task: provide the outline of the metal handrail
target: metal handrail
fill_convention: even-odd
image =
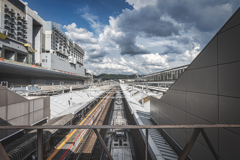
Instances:
[[[146,129],[145,136],[146,140],[145,147],[145,160],[147,160],[148,146],[148,129],[168,129],[166,128],[173,129],[194,129],[182,152],[179,157],[179,160],[185,160],[193,146],[199,134],[201,133],[202,135],[213,155],[216,160],[220,160],[206,133],[205,133],[204,129],[211,128],[240,128],[240,124],[194,124],[192,125],[123,125],[119,126],[107,125],[79,125],[59,126],[60,125],[53,126],[55,125],[49,126],[28,126],[24,125],[10,126],[0,126],[0,130],[3,129],[37,129],[38,146],[37,151],[38,151],[37,155],[39,160],[43,160],[43,129],[93,129],[108,156],[110,160],[114,160],[113,159],[101,136],[98,132],[97,129]],[[1,147],[0,145],[0,149],[1,151]]]
[[[210,128],[240,128],[240,124],[194,124],[192,125],[121,125],[117,126],[109,125],[84,125],[76,126],[78,125],[61,126],[57,125],[47,126],[31,126],[23,125],[5,126],[0,126],[0,130],[3,129],[114,129],[156,129],[178,129],[183,128],[181,129],[186,129],[205,128],[203,129]]]

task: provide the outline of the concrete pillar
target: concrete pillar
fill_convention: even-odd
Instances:
[[[38,160],[43,160],[43,129],[38,129],[37,132],[37,143],[38,145],[37,150]]]
[[[72,106],[72,86],[70,86],[70,106]]]
[[[5,58],[5,49],[3,47],[1,50],[1,58]]]
[[[18,55],[17,57],[18,53],[16,51],[14,54],[14,61],[17,61],[17,59]]]

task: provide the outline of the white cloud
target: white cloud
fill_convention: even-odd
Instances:
[[[86,20],[87,20],[91,27],[92,28],[94,29],[97,34],[98,34],[102,33],[103,27],[104,29],[104,26],[99,20],[98,16],[91,14],[91,12],[88,6],[86,6],[78,10],[78,13],[84,13],[81,16]]]
[[[99,17],[91,13],[89,8],[85,7],[77,12],[87,20],[94,32],[90,32],[83,28],[78,28],[75,22],[64,27],[71,38],[76,41],[86,50],[85,67],[93,74],[109,73],[116,74],[146,74],[182,65],[189,64],[198,55],[200,50],[207,44],[216,32],[225,22],[233,12],[235,7],[240,5],[240,2],[235,1],[231,2],[214,0],[209,3],[205,3],[209,1],[177,1],[173,4],[172,1],[156,0],[126,0],[126,2],[133,6],[133,10],[127,9],[123,9],[122,13],[116,17],[109,17],[109,24],[105,26],[99,21]]]
[[[148,5],[156,5],[157,0],[127,0],[125,1],[134,7],[134,9],[138,9],[137,10],[141,8],[146,7]]]
[[[64,25],[63,28],[67,30],[67,32],[65,32],[67,36],[68,36],[75,41],[81,43],[98,43],[98,40],[94,38],[92,38],[94,33],[90,32],[84,28],[77,28],[77,27],[76,23],[74,23],[67,25],[68,26]]]

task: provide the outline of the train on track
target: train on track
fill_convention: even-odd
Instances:
[[[84,140],[90,132],[89,133],[89,129],[85,129],[77,130],[79,129],[74,129],[67,134],[63,141],[62,140],[55,149],[46,159],[49,160],[66,160],[71,159],[72,152],[73,153],[75,153],[79,148],[83,147],[83,142]],[[110,95],[111,91],[109,91],[107,95],[105,95],[103,99],[96,105],[82,121],[77,124],[78,125],[91,125],[95,124],[101,113],[106,104],[106,101]]]
[[[114,160],[133,160],[135,156],[133,144],[129,142],[131,142],[131,138],[128,130],[116,129],[109,129],[106,136],[106,143],[107,147],[111,154]],[[122,96],[120,90],[117,90],[116,93],[114,102],[113,109],[109,122],[112,125],[128,125],[126,114],[124,107],[124,102],[123,104]],[[108,160],[108,158],[105,152],[102,152],[101,159],[102,160]]]

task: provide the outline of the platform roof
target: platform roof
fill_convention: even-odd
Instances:
[[[45,69],[43,69],[36,67],[22,65],[5,62],[0,61],[0,75],[2,76],[6,76],[11,75],[11,76],[15,75],[28,77],[35,78],[45,78],[49,79],[50,78],[59,79],[78,80],[84,80],[88,79],[88,77],[76,75],[69,74],[63,73],[57,71]]]

